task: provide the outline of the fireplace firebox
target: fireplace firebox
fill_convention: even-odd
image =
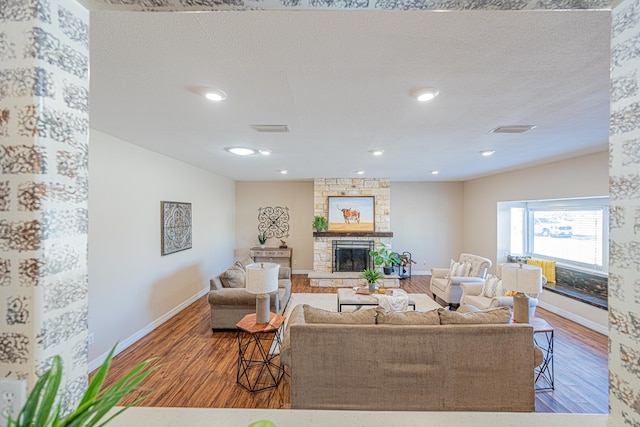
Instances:
[[[370,267],[371,263],[371,257],[369,254],[374,248],[374,242],[361,240],[332,240],[333,256],[333,261],[332,272],[360,272]]]

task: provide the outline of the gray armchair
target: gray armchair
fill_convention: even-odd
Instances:
[[[483,283],[488,268],[493,264],[488,258],[466,253],[462,253],[459,258],[458,262],[462,263],[467,262],[471,264],[471,269],[468,276],[460,277],[449,277],[449,268],[431,268],[432,277],[430,284],[430,290],[434,298],[440,298],[451,307],[451,306],[460,304],[462,293],[460,285],[462,282],[469,283]]]
[[[208,295],[208,300],[211,310],[211,326],[212,330],[228,329],[236,329],[236,323],[240,321],[246,314],[256,313],[256,295],[248,292],[245,288],[243,277],[241,287],[226,287],[221,278],[221,274],[210,279],[210,291]],[[279,271],[278,290],[270,294],[270,311],[282,315],[286,307],[291,295],[291,269],[287,267],[280,267]]]

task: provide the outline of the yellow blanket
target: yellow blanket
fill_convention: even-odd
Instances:
[[[544,260],[528,258],[526,263],[528,264],[541,267],[543,276],[544,275],[548,282],[552,283],[556,283],[555,270],[555,261]]]

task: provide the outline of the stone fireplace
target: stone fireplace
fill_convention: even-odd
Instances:
[[[374,248],[374,242],[371,240],[341,240],[337,239],[332,241],[332,252],[333,264],[332,272],[361,272],[365,269],[369,268],[371,263],[371,257],[369,254]]]
[[[314,180],[314,215],[319,215],[328,218],[328,196],[375,196],[374,206],[375,228],[374,232],[314,232],[314,253],[313,272],[309,273],[309,277],[311,286],[355,286],[363,283],[359,276],[363,268],[350,271],[334,271],[334,241],[363,242],[372,242],[376,249],[381,242],[391,248],[393,234],[390,229],[390,180],[377,178],[319,178]],[[383,287],[398,287],[400,281],[396,278],[384,278]]]

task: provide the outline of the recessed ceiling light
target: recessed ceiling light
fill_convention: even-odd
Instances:
[[[378,149],[374,150],[370,150],[369,152],[375,156],[379,156],[383,154],[384,152],[384,150]]]
[[[437,170],[432,170],[431,173],[433,175],[438,175],[439,173],[439,171]]]
[[[412,96],[416,98],[419,102],[426,102],[430,101],[436,97],[440,92],[435,88],[428,87],[426,88],[421,88],[416,90],[412,92]]]
[[[289,172],[286,170],[280,170],[280,172],[279,170],[280,174],[286,174]]]
[[[220,90],[209,90],[205,93],[205,97],[210,100],[214,102],[219,102],[224,100],[228,97],[227,96],[225,92]]]
[[[269,156],[272,152],[271,150],[265,149],[263,150],[259,150],[259,153],[263,155],[264,156]]]
[[[366,172],[363,170],[359,170],[354,172],[359,175],[362,175]]]
[[[225,150],[233,154],[241,156],[245,156],[255,154],[256,152],[255,150],[250,148],[244,147],[227,147],[229,148],[225,148]]]
[[[536,128],[536,125],[501,125],[503,126],[498,126],[494,128],[489,131],[491,133],[523,133]]]
[[[494,154],[495,152],[495,150],[483,150],[479,152],[482,156],[487,157],[488,157]]]

